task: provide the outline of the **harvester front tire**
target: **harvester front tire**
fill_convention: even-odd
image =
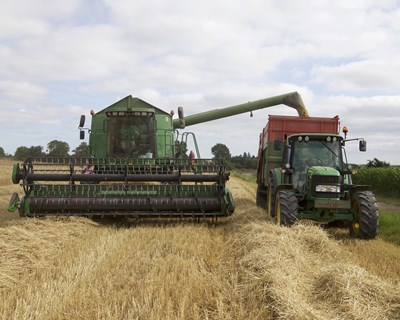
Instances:
[[[292,226],[298,219],[297,217],[298,211],[298,204],[297,199],[293,190],[282,190],[278,192],[276,197],[275,206],[276,211],[275,212],[276,220],[277,224],[288,227]]]
[[[352,201],[352,209],[355,215],[355,221],[350,224],[350,235],[357,238],[364,239],[372,239],[376,237],[378,230],[379,220],[379,215],[375,197],[373,193],[369,191],[359,191],[354,194]]]

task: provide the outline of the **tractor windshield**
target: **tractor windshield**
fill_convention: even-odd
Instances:
[[[113,116],[109,117],[109,129],[108,156],[141,158],[152,157],[155,153],[155,148],[154,117],[147,115],[145,116]]]
[[[301,192],[305,183],[307,168],[314,166],[321,166],[334,168],[338,170],[342,170],[342,166],[341,145],[339,140],[331,141],[327,141],[326,137],[322,138],[314,138],[307,140],[298,138],[293,140],[291,144],[291,162],[293,170],[293,184],[296,189]]]

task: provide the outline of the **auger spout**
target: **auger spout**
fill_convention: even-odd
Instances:
[[[308,117],[308,112],[306,106],[305,106],[300,94],[297,92],[292,92],[290,93],[276,96],[256,101],[241,104],[224,108],[216,109],[184,117],[181,110],[179,119],[174,119],[173,124],[174,128],[180,128],[182,129],[188,126],[215,120],[248,112],[266,108],[282,104],[293,108],[297,111],[299,116]]]

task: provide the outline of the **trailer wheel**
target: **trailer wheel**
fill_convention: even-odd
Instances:
[[[276,188],[276,181],[275,177],[271,172],[269,179],[269,181],[267,193],[267,206],[266,206],[268,218],[272,220],[274,220],[276,215],[275,212],[275,208]]]
[[[258,184],[257,190],[256,201],[256,205],[261,208],[266,209],[267,209],[267,193],[268,191],[266,187],[262,184]]]
[[[379,220],[378,222],[379,215],[375,197],[373,193],[369,191],[359,191],[354,194],[352,201],[352,209],[355,216],[355,221],[350,223],[350,235],[362,239],[372,239],[376,237],[378,230]]]
[[[297,216],[298,210],[298,204],[297,199],[293,190],[282,190],[277,193],[276,199],[276,220],[277,224],[284,226],[290,227],[292,225],[298,220]]]

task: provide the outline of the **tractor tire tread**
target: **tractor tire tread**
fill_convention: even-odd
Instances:
[[[298,211],[298,204],[297,199],[293,190],[282,190],[278,193],[281,209],[280,207],[281,215],[281,219],[280,223],[281,225],[289,227],[293,225],[298,219],[297,215]]]
[[[362,239],[372,239],[376,237],[378,229],[379,221],[379,215],[374,194],[370,191],[360,191],[356,193],[357,202],[358,200],[359,204],[359,232],[355,235]]]
[[[261,184],[259,184],[257,188],[256,203],[257,206],[264,209],[267,209],[267,189]]]

